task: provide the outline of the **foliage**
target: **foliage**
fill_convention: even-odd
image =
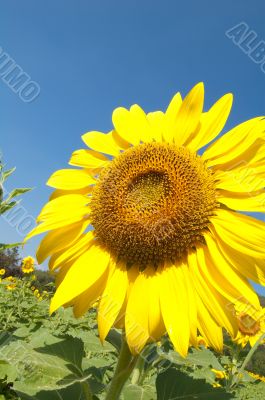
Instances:
[[[50,283],[54,282],[54,278],[49,272],[40,270],[36,270],[35,273],[38,283],[37,282],[37,287],[42,287]]]
[[[0,268],[4,268],[7,274],[10,275],[17,276],[21,277],[22,275],[20,267],[21,265],[21,258],[19,254],[19,249],[18,247],[15,247],[11,248],[7,248],[0,251]]]
[[[248,365],[248,369],[254,373],[259,374],[263,376],[265,376],[265,346],[263,345],[264,346],[260,346],[258,350],[253,356],[249,364]]]
[[[15,290],[7,290],[5,281],[3,279],[0,286],[0,324],[1,328],[0,339],[0,400],[57,400],[88,399],[87,394],[90,389],[93,393],[93,400],[104,400],[105,390],[111,381],[116,363],[121,341],[121,333],[115,329],[111,331],[103,347],[97,337],[96,316],[94,310],[78,320],[74,318],[70,309],[62,310],[49,317],[49,299],[53,291],[50,283],[39,290],[39,298],[31,288],[34,284],[34,274],[18,279]],[[240,376],[239,382],[235,384],[234,378],[238,373],[245,353],[231,343],[227,344],[226,355],[217,354],[204,347],[191,350],[186,360],[173,350],[166,336],[159,345],[149,344],[140,357],[133,373],[123,390],[120,400],[136,400],[217,399],[262,399],[265,388],[265,383],[257,381],[246,372]],[[223,371],[224,379],[217,378],[214,370]]]
[[[10,192],[5,191],[5,183],[7,179],[10,175],[12,175],[15,170],[15,168],[10,169],[5,171],[4,168],[0,160],[0,215],[1,215],[9,211],[16,206],[19,202],[19,200],[16,200],[17,197],[27,192],[32,189],[26,188],[18,188],[14,189]],[[16,244],[6,244],[0,243],[0,251],[4,250],[11,247],[18,245]]]
[[[96,322],[96,314],[94,310],[78,320],[73,317],[71,309],[61,309],[53,315],[49,316],[49,301],[54,291],[54,283],[46,271],[35,271],[29,274],[21,274],[21,262],[17,248],[3,250],[0,255],[5,262],[0,265],[6,269],[6,274],[2,276],[0,286],[0,400],[88,400],[104,400],[106,391],[112,379],[122,340],[121,333],[117,330],[112,329],[103,347],[98,338]],[[192,348],[185,359],[175,352],[166,336],[160,343],[147,345],[137,362],[131,377],[123,389],[120,400],[173,400],[182,399],[191,400],[264,399],[265,384],[245,371],[241,371],[242,362],[249,351],[248,347],[241,349],[226,337],[225,354],[217,354],[205,347]],[[264,346],[260,346],[252,359],[248,364],[248,370],[264,376]],[[11,270],[15,275],[12,290],[8,290],[10,282],[6,278]],[[91,390],[93,397],[87,397]]]

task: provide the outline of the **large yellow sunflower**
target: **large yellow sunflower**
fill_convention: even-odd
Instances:
[[[72,306],[76,317],[82,316],[98,299],[98,327],[102,342],[112,326],[123,327],[131,353],[138,353],[148,341],[155,341],[167,332],[177,351],[185,357],[190,344],[196,346],[198,333],[218,351],[223,346],[222,327],[234,338],[237,334],[238,326],[234,305],[249,304],[255,309],[260,309],[259,299],[247,279],[265,284],[265,223],[239,212],[264,212],[265,133],[265,120],[261,117],[242,123],[212,143],[201,156],[198,151],[214,140],[224,127],[232,105],[232,94],[227,94],[217,101],[207,112],[203,112],[204,92],[203,83],[198,83],[182,101],[180,93],[175,95],[165,113],[158,111],[146,114],[137,104],[128,109],[118,107],[113,113],[113,130],[106,134],[94,131],[85,134],[82,138],[88,148],[74,151],[69,164],[82,169],[62,169],[51,176],[47,184],[56,189],[38,217],[39,224],[26,238],[49,231],[41,242],[36,255],[39,263],[50,257],[49,267],[57,274],[57,289],[51,303],[51,313],[61,306]]]

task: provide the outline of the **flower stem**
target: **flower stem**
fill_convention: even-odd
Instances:
[[[122,390],[134,367],[137,360],[139,356],[133,356],[130,351],[127,342],[123,337],[123,340],[120,352],[118,361],[114,375],[108,389],[107,394],[105,400],[118,400],[120,396]]]
[[[93,395],[90,388],[89,383],[85,381],[84,380],[81,384],[85,398],[87,400],[93,400]]]
[[[265,332],[256,342],[255,344],[250,350],[241,366],[235,379],[232,385],[233,388],[237,384],[247,365],[251,359],[253,355],[262,341],[265,337]]]

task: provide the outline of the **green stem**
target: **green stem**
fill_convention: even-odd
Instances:
[[[138,356],[133,356],[130,351],[127,342],[123,337],[123,340],[116,369],[109,387],[107,393],[105,400],[118,400],[124,385],[130,376],[133,369],[138,358]]]
[[[134,368],[134,369],[132,373],[131,382],[133,384],[138,384],[138,383],[140,379],[143,367],[143,358],[141,357],[139,357]]]
[[[82,383],[81,381],[81,384],[83,391],[86,400],[93,400],[93,395],[90,388],[89,383],[87,381],[83,381]]]
[[[251,359],[258,347],[261,343],[262,341],[265,337],[265,332],[256,342],[255,344],[250,350],[241,366],[241,367],[238,372],[237,376],[235,377],[235,381],[234,381],[232,386],[235,386],[238,382],[242,373],[243,373],[247,365]]]

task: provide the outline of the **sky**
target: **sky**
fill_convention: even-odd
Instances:
[[[110,0],[93,1],[87,0],[6,1],[0,1],[0,54],[5,52],[41,91],[33,101],[26,102],[22,92],[17,94],[0,76],[0,149],[7,167],[18,167],[6,185],[7,191],[17,187],[33,187],[32,191],[24,195],[20,207],[21,219],[0,218],[0,242],[19,242],[32,226],[33,221],[48,198],[51,191],[46,185],[46,181],[55,170],[65,168],[72,152],[84,146],[80,138],[86,131],[94,130],[106,132],[112,129],[111,115],[114,108],[121,106],[127,107],[135,103],[139,104],[147,111],[164,110],[173,95],[180,90],[184,95],[199,81],[205,82],[205,109],[226,92],[234,93],[234,104],[226,129],[257,115],[264,115],[265,103],[265,70],[229,38],[226,32],[241,23],[255,33],[257,42],[265,40],[265,4],[263,0],[244,1],[240,0],[215,2],[208,0],[179,1],[175,0],[136,0],[132,1]],[[40,239],[39,237],[30,241],[23,250],[23,255],[34,254]]]

